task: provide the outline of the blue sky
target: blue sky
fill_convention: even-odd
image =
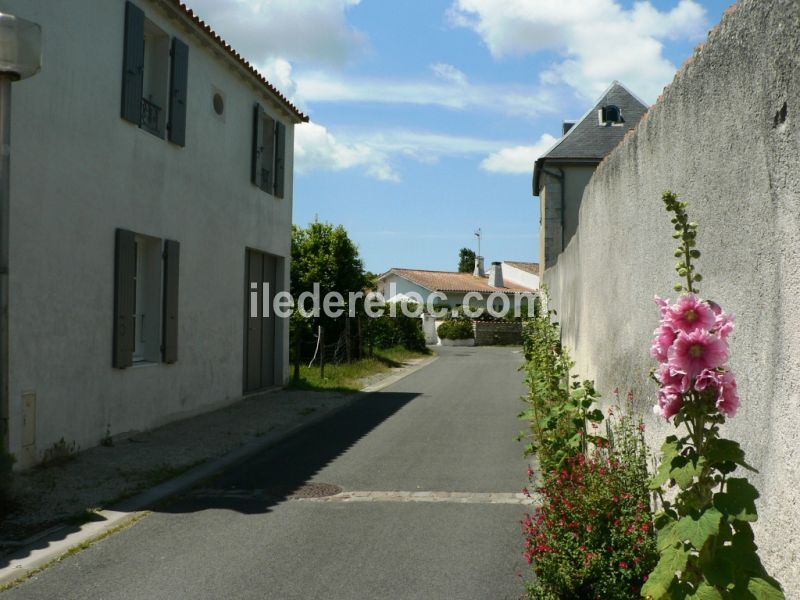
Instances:
[[[613,79],[617,79],[650,104],[719,19],[731,0],[450,0],[188,0],[188,4],[311,117],[311,123],[296,128],[294,223],[304,225],[316,218],[345,226],[360,249],[366,268],[377,273],[392,267],[455,270],[460,247],[475,247],[474,230],[483,230],[482,253],[488,260],[538,261],[539,200],[531,195],[531,164],[559,135],[562,119],[581,117]]]

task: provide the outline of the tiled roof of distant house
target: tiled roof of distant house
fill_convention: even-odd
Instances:
[[[189,7],[180,0],[159,0],[164,4],[176,8],[190,19],[196,27],[200,30],[215,44],[235,60],[251,75],[293,115],[301,122],[309,122],[309,117],[301,111],[259,72],[256,68],[234,49]]]
[[[534,275],[539,275],[539,264],[532,262],[508,261],[504,261],[504,263],[510,266]]]
[[[480,277],[475,276],[470,273],[464,273],[444,271],[434,271],[413,269],[391,268],[382,278],[393,273],[431,291],[454,292],[472,292],[490,293],[501,291],[517,293],[532,292],[537,290],[509,282],[505,287],[497,288],[488,285],[488,276]]]
[[[618,81],[614,81],[594,106],[552,147],[537,160],[534,167],[534,178],[533,187],[534,195],[538,195],[540,190],[540,174],[545,162],[585,162],[589,164],[597,164],[617,146],[629,130],[635,127],[640,119],[648,111],[648,106]],[[598,111],[610,104],[620,108],[623,120],[621,124],[604,125],[599,122]]]

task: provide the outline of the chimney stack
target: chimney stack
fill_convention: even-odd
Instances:
[[[493,262],[490,270],[488,283],[491,287],[498,288],[503,288],[504,286],[503,275],[502,270],[502,266],[501,262]]]
[[[475,256],[475,265],[473,275],[477,277],[485,277],[484,262],[484,257],[480,256]]]

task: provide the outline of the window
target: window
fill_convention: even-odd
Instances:
[[[116,233],[114,307],[113,367],[124,368],[136,363],[163,361],[169,363],[177,361],[177,331],[179,243],[171,240],[166,241],[119,228]]]
[[[256,104],[254,108],[253,125],[252,166],[251,179],[254,184],[264,191],[279,198],[284,198],[285,172],[286,133],[286,125],[268,115],[260,104]]]
[[[624,119],[620,108],[615,105],[608,105],[603,107],[599,111],[599,120],[601,125],[611,125],[624,123]]]
[[[169,35],[147,18],[142,10],[130,2],[126,2],[123,71],[122,118],[163,139],[166,132],[170,141],[182,147],[185,143],[185,130],[188,66],[188,46],[176,38],[170,39]]]

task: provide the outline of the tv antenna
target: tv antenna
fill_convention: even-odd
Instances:
[[[478,241],[478,251],[477,255],[481,257],[481,242],[482,232],[481,228],[478,228],[474,233],[474,234]]]

